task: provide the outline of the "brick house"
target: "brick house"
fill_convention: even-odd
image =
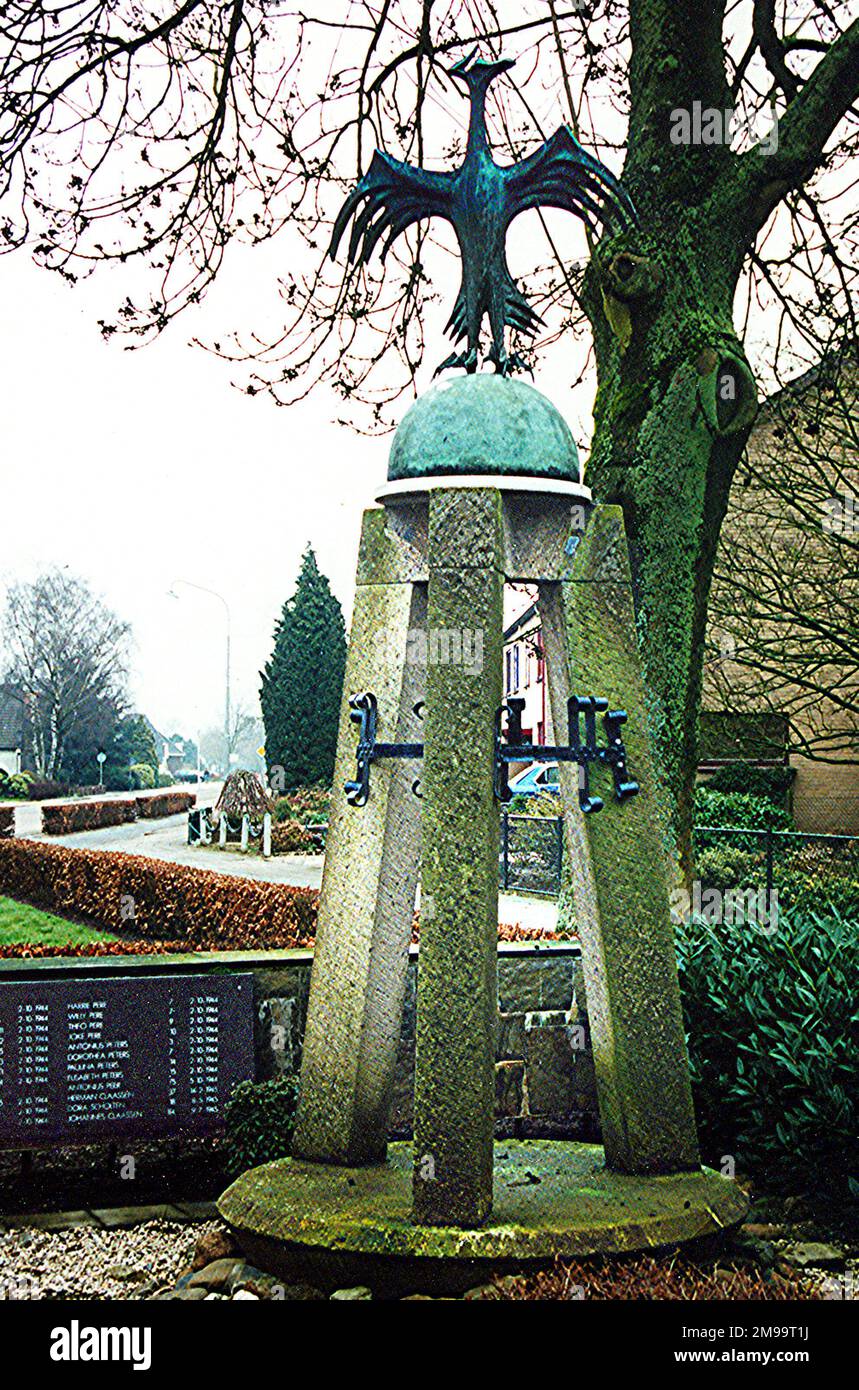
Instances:
[[[744,667],[727,657],[705,665],[701,727],[700,776],[705,778],[726,761],[745,760],[760,766],[787,765],[793,770],[792,807],[797,828],[810,833],[859,834],[859,725],[848,701],[826,700],[826,671],[816,673],[819,689],[813,698],[786,682],[765,681],[748,662]],[[523,586],[513,586],[505,594],[504,692],[525,698],[523,726],[534,743],[553,743],[535,593]],[[751,461],[775,467],[786,446],[778,434],[778,417],[786,400],[819,409],[821,385],[817,369],[804,375],[763,403],[747,448]],[[750,518],[760,517],[750,469],[741,467],[737,472],[720,538],[720,558],[727,563],[742,541],[749,542]],[[815,538],[812,525],[802,537],[804,565],[815,566]],[[723,638],[714,629],[712,614],[707,649],[717,651]],[[857,683],[859,672],[844,674],[842,662],[841,689]],[[851,369],[851,402],[858,397],[856,369]],[[855,532],[859,536],[859,499],[849,495],[855,503]],[[802,746],[826,750],[822,756],[807,756]],[[859,495],[859,464],[855,465],[856,491]],[[843,488],[843,459],[837,472]]]

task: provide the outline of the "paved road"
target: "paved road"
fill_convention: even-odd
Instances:
[[[62,836],[43,836],[40,829],[39,806],[35,803],[19,803],[16,823],[18,837],[61,844],[68,847],[116,851],[149,857],[261,881],[316,888],[321,885],[323,856],[283,855],[266,861],[254,854],[244,855],[236,848],[199,847],[187,845],[187,817],[185,813],[156,821],[141,820],[123,825]],[[556,903],[538,898],[501,894],[499,898],[499,921],[546,930],[553,930],[557,917]],[[212,805],[220,793],[220,784],[209,783],[198,787],[198,806]]]
[[[41,801],[20,801],[14,803],[16,812],[16,833],[19,838],[52,839],[58,838],[43,836],[41,830],[41,807],[65,803],[69,798],[60,798]],[[190,790],[196,793],[198,806],[212,806],[220,794],[223,783],[219,781],[189,786],[178,786],[164,790]],[[113,834],[125,829],[134,830],[154,823],[144,821],[120,827],[113,827],[105,831],[86,832],[86,836]],[[133,794],[126,791],[104,793],[98,797],[80,798],[82,802],[93,800],[122,800]],[[79,840],[80,836],[62,837],[64,843],[70,844],[74,840]],[[102,845],[97,847],[108,848],[113,846]]]

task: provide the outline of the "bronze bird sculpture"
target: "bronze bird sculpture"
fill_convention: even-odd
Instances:
[[[513,280],[506,259],[506,233],[513,219],[528,208],[553,207],[572,212],[593,227],[593,219],[629,225],[637,220],[632,202],[620,183],[601,162],[587,153],[564,124],[530,156],[506,167],[495,163],[490,150],[485,121],[485,99],[492,80],[513,66],[513,60],[485,61],[470,54],[449,71],[468,88],[470,117],[465,157],[459,168],[451,172],[433,171],[403,163],[376,149],[368,170],[343,205],[334,225],[329,254],[333,260],[348,223],[354,218],[348,249],[349,262],[366,262],[383,236],[382,262],[395,239],[410,225],[428,217],[444,217],[454,226],[463,266],[462,282],[447,328],[455,343],[466,339],[465,351],[452,353],[436,370],[458,367],[471,374],[477,370],[482,321],[488,316],[492,340],[487,359],[501,375],[528,368],[519,355],[505,350],[505,326],[532,338],[542,320]]]

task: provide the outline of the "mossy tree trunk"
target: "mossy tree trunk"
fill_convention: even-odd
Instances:
[[[721,522],[725,513],[731,481],[754,419],[757,397],[754,378],[733,322],[733,299],[744,261],[762,227],[786,193],[806,181],[820,162],[825,142],[856,93],[859,67],[859,22],[845,33],[790,102],[779,123],[777,149],[767,140],[740,156],[726,144],[672,144],[672,111],[690,111],[694,102],[725,113],[731,106],[721,34],[724,5],[702,5],[699,0],[631,0],[630,125],[624,179],[638,210],[641,224],[633,234],[604,238],[596,249],[583,287],[585,304],[593,329],[599,382],[588,480],[602,500],[622,504],[630,542],[640,639],[663,801],[681,874],[690,876],[692,807],[707,601]]]

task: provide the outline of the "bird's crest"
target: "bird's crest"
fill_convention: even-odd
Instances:
[[[495,78],[515,65],[515,59],[504,59],[487,61],[480,57],[476,47],[461,59],[448,70],[449,75],[466,85],[470,91],[482,87],[485,91]]]

